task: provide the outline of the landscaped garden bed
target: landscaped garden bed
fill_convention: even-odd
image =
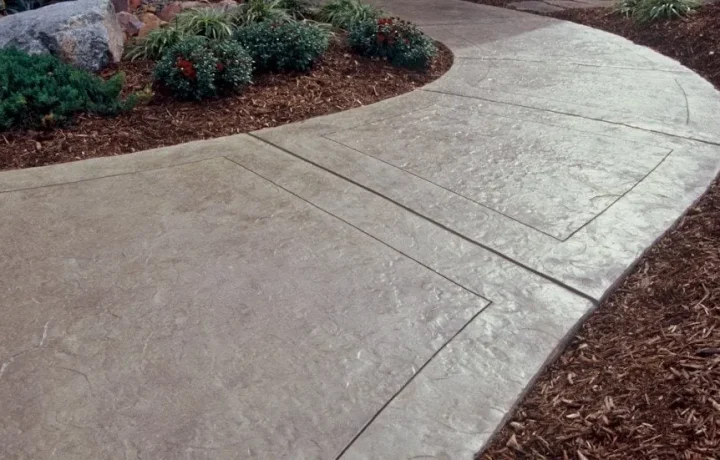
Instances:
[[[342,0],[334,3],[364,9],[358,14],[344,12],[306,17],[261,17],[282,10],[266,8],[239,26],[224,30],[225,19],[208,16],[227,14],[227,9],[204,8],[207,13],[196,14],[197,28],[188,33],[184,28],[181,47],[173,51],[173,44],[167,42],[169,29],[178,25],[177,19],[137,40],[126,51],[130,57],[99,72],[104,81],[122,73],[125,84],[117,97],[123,110],[91,109],[87,102],[64,118],[59,115],[60,107],[35,104],[39,116],[33,120],[15,106],[16,122],[0,133],[0,169],[24,168],[95,157],[123,154],[195,140],[231,135],[279,125],[369,104],[410,91],[437,78],[452,65],[452,54],[447,48],[430,40],[409,24],[385,17],[382,13],[358,2]],[[278,2],[254,1],[255,5],[276,7]],[[372,48],[358,34],[372,34]],[[19,100],[38,97],[27,90]],[[89,99],[94,108],[93,89]],[[0,94],[4,88],[0,78]]]

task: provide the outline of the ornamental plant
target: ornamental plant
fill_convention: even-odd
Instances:
[[[236,31],[234,37],[248,52],[253,59],[256,69],[260,71],[277,71],[294,70],[303,71],[309,69],[315,60],[321,56],[326,51],[329,44],[329,34],[327,30],[313,24],[305,22],[278,23],[265,21],[241,27]]]
[[[335,27],[348,30],[357,23],[368,21],[376,20],[381,17],[382,11],[371,5],[363,3],[361,0],[330,0],[322,6],[319,12],[319,20],[332,24]]]
[[[126,57],[132,61],[139,59],[146,59],[159,60],[167,50],[188,37],[185,31],[175,25],[158,28],[150,32],[145,37],[135,40],[127,49]]]
[[[15,127],[24,128],[51,128],[69,124],[77,114],[88,113],[112,116],[131,109],[138,101],[134,95],[124,100],[120,96],[124,81],[124,74],[118,74],[106,80],[86,71],[74,67],[51,55],[30,55],[22,51],[10,48],[0,50],[0,131]]]
[[[658,20],[667,20],[679,18],[687,16],[693,13],[700,6],[700,2],[696,0],[639,0],[634,9],[632,16],[635,21],[642,23],[646,23]]]
[[[696,9],[700,6],[700,2],[696,0],[617,0],[615,4],[615,11],[639,23],[646,23],[658,20],[667,20],[684,17],[694,13]]]
[[[211,48],[212,53],[218,61],[216,66],[217,72],[215,83],[220,94],[238,93],[247,85],[251,82],[253,63],[252,59],[246,50],[238,42],[231,40],[226,40],[212,43]]]
[[[154,73],[155,81],[172,92],[174,96],[181,99],[198,100],[239,91],[251,81],[252,65],[252,60],[243,48],[237,43],[227,41],[213,42],[200,37],[190,37],[173,46],[165,53],[157,64]]]
[[[397,18],[390,17],[360,22],[351,27],[348,37],[351,47],[357,52],[365,56],[385,58],[395,66],[413,69],[427,69],[437,52],[434,42],[427,36],[414,24]]]
[[[247,0],[232,10],[233,21],[237,26],[241,26],[256,23],[267,21],[278,23],[288,22],[292,20],[292,16],[285,7],[283,0]]]
[[[177,15],[175,19],[175,26],[187,36],[201,36],[215,40],[221,40],[230,38],[234,29],[233,15],[223,8],[209,7],[204,8],[190,9]]]

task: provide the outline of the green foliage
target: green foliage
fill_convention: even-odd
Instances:
[[[651,22],[657,20],[666,20],[684,17],[694,12],[700,5],[697,0],[639,0],[632,15],[633,19],[641,23]]]
[[[191,37],[183,40],[166,51],[156,66],[154,73],[154,79],[180,99],[199,100],[223,94],[239,91],[251,81],[252,65],[252,60],[239,44],[229,41],[212,42],[200,37]]]
[[[276,70],[306,70],[310,68],[313,62],[325,52],[329,44],[329,35],[327,30],[306,22],[292,22],[279,24],[267,21],[240,27],[235,33],[235,39],[246,48],[253,59],[256,67],[259,71]]]
[[[0,0],[0,14],[11,14],[18,13],[39,8],[45,6],[51,2],[48,0]]]
[[[218,60],[216,81],[216,85],[221,94],[234,93],[238,92],[251,82],[251,78],[253,67],[253,60],[240,43],[232,40],[225,40],[210,44],[213,56]]]
[[[189,10],[180,14],[176,18],[176,27],[188,36],[200,36],[215,40],[221,40],[230,38],[234,30],[234,18],[232,13],[222,8],[215,8],[209,7]]]
[[[317,12],[318,8],[317,4],[312,0],[280,0],[279,5],[284,10],[293,18],[297,20],[308,19],[312,19]]]
[[[240,26],[267,21],[278,23],[283,23],[291,21],[292,17],[286,10],[283,5],[283,0],[248,0],[232,10],[232,14],[236,25]]]
[[[350,29],[348,40],[353,49],[365,56],[386,58],[395,66],[413,69],[426,69],[430,64],[437,51],[433,41],[423,33],[412,23],[395,18],[380,18],[382,19],[364,21],[356,24]]]
[[[640,0],[617,0],[615,6],[615,10],[622,15],[627,18],[632,17],[636,10]]]
[[[50,128],[70,123],[77,113],[90,113],[104,115],[115,115],[131,108],[138,102],[134,96],[122,101],[120,95],[124,81],[124,75],[118,74],[106,81],[88,72],[73,67],[50,55],[31,55],[15,49],[2,49],[0,53],[0,130],[6,130],[14,127],[27,128]]]
[[[382,11],[370,5],[362,3],[360,0],[329,0],[321,9],[318,15],[319,20],[329,23],[338,28],[348,30],[358,23],[376,20],[382,15]]]
[[[161,58],[165,51],[179,43],[188,36],[182,29],[174,25],[159,28],[152,31],[145,36],[130,45],[125,57],[131,60],[142,59],[148,59],[157,60]]]

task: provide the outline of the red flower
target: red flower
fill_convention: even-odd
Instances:
[[[176,62],[176,66],[181,72],[185,77],[192,80],[196,78],[196,70],[192,62],[182,57],[178,57]]]
[[[376,38],[378,44],[382,44],[386,39],[385,35],[381,33],[377,33]]]
[[[219,72],[222,72],[224,69],[224,65],[222,63],[218,62],[216,66],[216,67]]]

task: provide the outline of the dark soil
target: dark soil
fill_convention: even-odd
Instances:
[[[510,418],[509,422],[478,457],[483,460],[516,459],[638,460],[649,459],[668,459],[699,460],[720,459],[720,180],[716,182],[664,238],[650,249],[627,279],[590,317],[557,360],[546,369]],[[570,10],[550,15],[612,32],[654,49],[680,61],[720,87],[720,4],[704,6],[690,18],[640,26],[606,9]]]
[[[263,128],[276,126],[369,104],[407,92],[430,82],[446,72],[452,64],[452,53],[439,43],[439,55],[428,72],[415,72],[393,67],[385,61],[362,58],[352,53],[339,39],[309,73],[264,74],[256,76],[253,84],[242,95],[200,102],[181,102],[156,91],[148,104],[139,106],[130,112],[114,118],[87,115],[78,117],[77,122],[67,128],[48,131],[11,131],[0,134],[0,170],[31,167],[103,156],[111,156],[191,141],[242,133]],[[124,71],[127,77],[126,92],[141,91],[151,86],[153,62],[124,62],[111,71]]]
[[[720,3],[704,5],[694,14],[685,19],[657,22],[646,25],[640,25],[606,8],[567,10],[547,15],[553,17],[578,23],[611,32],[624,37],[636,43],[650,47],[663,54],[675,59],[704,77],[720,88]]]

